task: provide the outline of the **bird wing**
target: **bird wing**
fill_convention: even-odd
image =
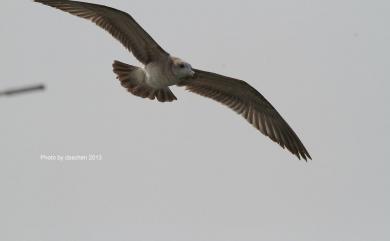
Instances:
[[[183,81],[179,86],[185,86],[187,90],[215,100],[229,107],[242,116],[257,129],[284,148],[285,147],[300,159],[301,157],[306,160],[311,158],[308,152],[298,137],[292,129],[272,105],[255,89],[244,81],[224,76],[209,72],[194,69],[195,73],[194,77]]]
[[[153,39],[129,14],[116,9],[101,5],[94,4],[75,1],[59,0],[35,0],[35,1],[64,11],[76,16],[90,20],[110,33],[115,38],[121,42],[139,61],[146,65],[148,63],[168,55]]]

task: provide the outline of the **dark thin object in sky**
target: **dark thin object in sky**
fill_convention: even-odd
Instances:
[[[43,84],[39,84],[39,85],[30,86],[18,88],[11,89],[3,91],[0,91],[0,96],[12,96],[14,95],[28,93],[38,91],[42,91],[46,88],[45,87]]]

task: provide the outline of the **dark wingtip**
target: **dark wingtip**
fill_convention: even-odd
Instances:
[[[303,153],[300,153],[301,157],[307,162],[310,160],[312,160],[312,158],[306,149],[305,149]]]

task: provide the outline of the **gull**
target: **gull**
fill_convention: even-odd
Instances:
[[[242,116],[258,130],[282,147],[286,148],[300,159],[311,159],[310,155],[296,134],[272,105],[254,88],[244,81],[214,73],[193,68],[189,63],[168,53],[127,13],[107,6],[77,1],[61,0],[33,0],[45,5],[50,6],[91,21],[108,32],[126,48],[143,64],[144,68],[134,66],[115,60],[113,64],[113,71],[123,86],[132,94],[143,98],[156,99],[161,102],[171,102],[177,99],[169,87],[174,85],[183,86],[189,91],[214,100],[230,108]]]

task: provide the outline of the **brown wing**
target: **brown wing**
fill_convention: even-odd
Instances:
[[[88,3],[74,1],[60,0],[35,0],[35,1],[64,11],[76,16],[90,20],[110,33],[115,38],[121,42],[140,62],[146,64],[162,56],[166,56],[168,55],[152,38],[129,14],[106,6]]]
[[[301,157],[306,160],[311,158],[308,152],[298,137],[292,129],[276,110],[259,92],[244,81],[212,73],[199,70],[194,70],[196,73],[194,78],[183,81],[180,86],[184,85],[190,91],[215,100],[229,107],[245,118],[257,129],[277,143],[286,148],[300,159]]]

